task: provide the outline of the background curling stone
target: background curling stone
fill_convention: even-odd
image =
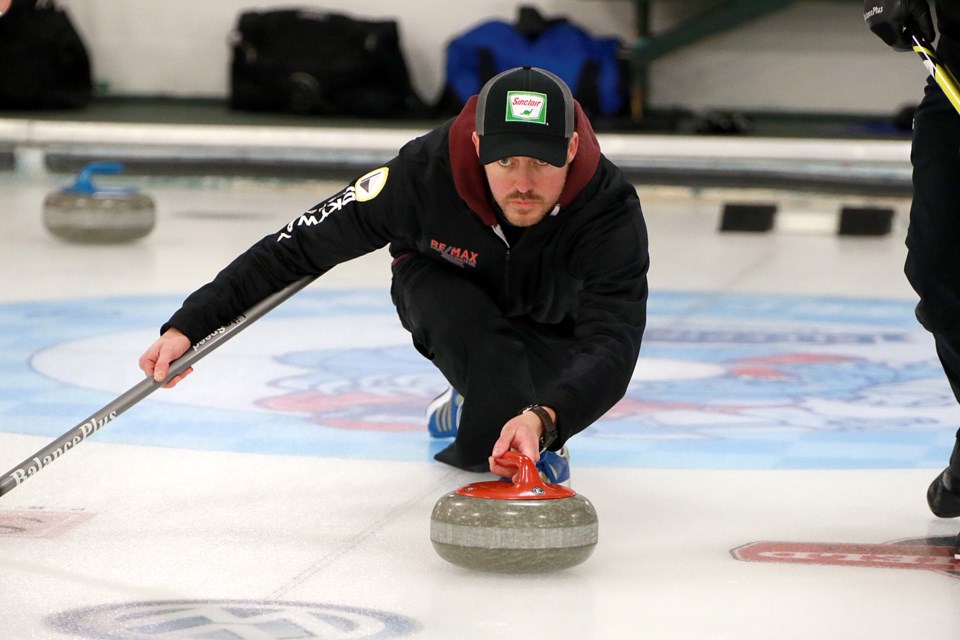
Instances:
[[[145,236],[153,229],[155,221],[155,208],[152,199],[142,194],[135,188],[97,188],[91,179],[94,174],[119,174],[123,168],[119,163],[90,163],[82,170],[72,185],[47,195],[43,207],[44,226],[55,236],[71,241],[91,243],[106,243],[131,241]]]
[[[584,497],[565,487],[543,483],[532,459],[510,450],[499,460],[503,465],[519,469],[511,483],[503,481],[480,482],[467,485],[442,497],[435,505],[431,518],[431,541],[438,555],[455,565],[477,570],[504,573],[530,573],[554,571],[580,564],[592,554],[598,541],[598,520],[593,505]]]

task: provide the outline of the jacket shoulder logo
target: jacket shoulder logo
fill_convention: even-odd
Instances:
[[[354,186],[357,202],[365,202],[371,200],[380,194],[386,183],[389,171],[388,167],[381,167],[364,175],[357,180]]]

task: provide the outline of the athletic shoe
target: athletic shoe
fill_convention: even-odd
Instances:
[[[570,487],[570,458],[569,451],[565,445],[557,452],[546,450],[540,453],[540,460],[535,464],[540,474],[541,480],[545,482]]]
[[[450,386],[446,391],[435,398],[428,406],[426,410],[427,427],[431,436],[438,438],[456,437],[459,426],[464,399],[462,395]]]
[[[933,514],[941,518],[952,518],[960,516],[960,480],[951,473],[948,466],[931,484],[927,493],[928,504]]]

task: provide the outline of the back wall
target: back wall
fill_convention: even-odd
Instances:
[[[926,73],[914,53],[898,54],[887,49],[863,24],[860,2],[797,2],[785,9],[730,31],[701,41],[656,61],[650,69],[650,106],[825,113],[885,114],[919,98]],[[448,0],[444,3],[359,0],[309,1],[180,0],[59,0],[72,17],[90,49],[96,79],[103,92],[114,95],[220,98],[228,94],[229,36],[242,10],[299,6],[369,18],[398,20],[401,42],[416,90],[427,102],[438,99],[444,80],[444,48],[451,38],[490,18],[514,21],[519,3],[494,0]],[[597,36],[616,36],[626,43],[634,41],[634,3],[619,0],[553,0],[522,3],[539,9],[546,17],[565,16]],[[652,22],[655,31],[662,31],[711,4],[701,2],[656,2]]]

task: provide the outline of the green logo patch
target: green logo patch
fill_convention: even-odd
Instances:
[[[508,91],[507,96],[506,121],[531,122],[542,124],[546,124],[547,102],[547,94],[531,92]]]

